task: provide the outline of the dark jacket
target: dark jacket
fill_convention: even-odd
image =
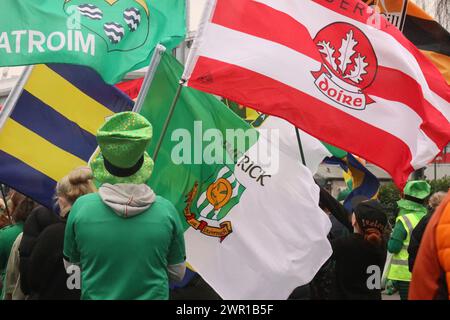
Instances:
[[[416,258],[414,262],[414,267],[411,280],[408,299],[411,300],[446,300],[450,298],[450,286],[447,285],[447,280],[450,279],[446,273],[442,263],[445,256],[439,252],[440,248],[444,242],[439,240],[439,234],[443,235],[442,231],[446,230],[443,223],[446,217],[450,217],[450,192],[432,215],[424,232]],[[448,240],[447,236],[444,240]]]
[[[413,268],[416,258],[420,245],[421,241],[431,217],[431,214],[427,214],[429,215],[423,217],[414,229],[411,235],[410,242],[408,249],[408,253],[409,255],[408,259],[409,269],[411,273],[413,269]]]
[[[30,290],[29,266],[30,258],[38,237],[43,230],[50,225],[60,221],[61,219],[55,214],[43,206],[36,207],[27,219],[24,225],[22,241],[19,248],[20,264],[19,262],[20,280],[21,291],[26,295],[30,295],[31,291]]]
[[[329,193],[324,189],[320,187],[320,192],[319,205],[322,209],[326,209],[330,212],[333,217],[332,222],[334,221],[336,226],[340,226],[335,230],[345,232],[344,228],[348,230],[349,232],[353,232],[353,228],[351,222],[351,213],[347,212],[343,205],[338,201]]]
[[[67,280],[69,276],[66,272],[63,260],[64,235],[65,229],[65,221],[61,221],[47,227],[38,237],[30,258],[30,268],[29,272],[30,280],[30,288],[31,292],[30,299],[37,300],[79,300],[81,292],[77,289],[69,290],[67,286]]]
[[[171,289],[170,292],[170,300],[221,300],[221,298],[215,291],[200,275],[194,274],[192,278],[184,287]]]
[[[368,266],[378,266],[380,271],[379,276],[381,277],[386,259],[387,250],[385,245],[377,246],[372,244],[365,240],[361,234],[353,234],[347,237],[338,239],[331,242],[333,252],[331,260],[334,264],[335,280],[335,295],[336,299],[349,300],[381,300],[381,289],[372,289],[368,288],[367,282],[369,278],[373,273],[368,273]]]

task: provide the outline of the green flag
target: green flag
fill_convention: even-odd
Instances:
[[[162,195],[171,201],[182,214],[186,205],[185,201],[188,193],[198,184],[197,198],[206,191],[207,187],[222,177],[224,182],[232,173],[229,172],[223,176],[220,172],[223,168],[234,167],[234,161],[239,154],[245,152],[253,141],[249,137],[244,145],[239,146],[235,136],[227,137],[227,129],[241,129],[241,133],[245,134],[249,129],[257,136],[257,132],[243,120],[236,115],[214,96],[189,88],[183,88],[155,165],[155,168],[149,183],[156,193]],[[148,153],[152,155],[168,113],[170,105],[175,94],[184,68],[171,54],[164,53],[152,84],[142,108],[141,113],[152,123],[154,135]],[[231,185],[232,189],[236,188],[236,196],[225,205],[215,218],[222,218],[232,207],[237,201],[242,189],[237,182]],[[207,201],[193,209],[195,213],[211,217],[216,213],[205,209]]]
[[[105,81],[112,84],[120,81],[125,73],[148,65],[151,52],[158,42],[170,49],[174,49],[185,37],[185,0],[179,0],[69,0],[2,0],[0,15],[0,66],[10,66],[47,63],[69,63],[89,66],[98,72]]]
[[[333,156],[339,158],[344,158],[347,154],[347,152],[322,141],[321,141],[322,143],[328,150],[332,155]]]

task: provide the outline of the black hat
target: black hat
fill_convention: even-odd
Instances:
[[[375,200],[366,200],[368,201],[363,201],[358,204],[355,210],[355,217],[357,222],[359,226],[363,231],[372,228],[376,229],[382,233],[387,224],[387,216],[384,211],[379,201]]]
[[[353,197],[350,202],[351,204],[352,212],[355,212],[356,207],[362,202],[365,201],[370,200],[367,196],[361,195],[357,195]]]

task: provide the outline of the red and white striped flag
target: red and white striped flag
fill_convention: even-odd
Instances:
[[[188,86],[225,97],[264,113],[282,117],[315,137],[362,157],[388,171],[399,186],[403,186],[411,172],[428,164],[450,140],[450,89],[437,69],[396,28],[362,2],[355,0],[209,0],[202,24],[183,77]]]

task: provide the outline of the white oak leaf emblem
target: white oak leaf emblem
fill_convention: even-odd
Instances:
[[[358,53],[358,55],[355,60],[355,65],[354,69],[350,72],[350,74],[344,76],[345,79],[349,79],[354,82],[357,83],[361,82],[363,80],[361,77],[362,75],[367,74],[366,68],[369,64],[364,61],[366,57],[362,56]]]
[[[337,65],[333,56],[335,52],[334,46],[333,48],[330,43],[331,42],[321,41],[317,44],[319,47],[319,52],[325,55],[325,57],[326,61],[330,64],[335,71],[337,71]]]
[[[342,43],[340,49],[339,48],[340,57],[338,58],[339,62],[339,67],[343,75],[347,69],[347,65],[351,63],[351,58],[355,53],[354,47],[359,43],[353,38],[353,30],[350,30],[346,35],[346,36],[342,41]]]

